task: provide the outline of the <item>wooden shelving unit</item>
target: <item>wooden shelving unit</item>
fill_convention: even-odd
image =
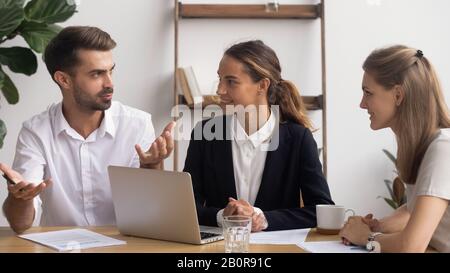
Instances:
[[[322,95],[318,95],[320,96],[302,96],[303,101],[305,104],[308,111],[321,110],[323,107],[323,99]],[[203,107],[204,107],[211,104],[219,104],[218,101],[218,96],[213,96],[207,95],[209,96],[203,96],[204,98],[204,102],[202,106]],[[183,95],[178,95],[178,100],[180,105],[186,105],[191,108],[195,108],[193,104],[187,104],[187,103]]]
[[[203,96],[202,108],[204,108],[209,105],[220,105],[218,96],[206,95]],[[179,105],[186,105],[190,108],[192,109],[196,106],[193,104],[188,104],[183,95],[178,95]]]
[[[323,170],[326,177],[327,175],[327,136],[326,103],[326,67],[325,44],[325,17],[324,6],[325,0],[321,0],[319,4],[315,5],[279,5],[277,11],[268,10],[265,5],[248,5],[226,4],[182,4],[179,0],[175,0],[175,6],[174,20],[175,24],[175,43],[174,74],[175,78],[174,83],[174,107],[183,102],[183,96],[178,96],[178,89],[176,77],[176,71],[178,64],[179,52],[178,54],[179,42],[178,38],[179,30],[179,21],[182,19],[308,19],[312,20],[317,19],[321,19],[321,53],[322,75],[322,93],[317,96],[303,96],[303,99],[309,111],[322,110],[322,148]],[[178,146],[175,142],[174,157],[174,169],[178,170]]]
[[[257,19],[317,19],[320,15],[319,5],[281,5],[277,11],[266,11],[266,5],[235,5],[217,4],[213,5],[205,4],[185,4],[179,3],[179,14],[181,18],[226,18]]]

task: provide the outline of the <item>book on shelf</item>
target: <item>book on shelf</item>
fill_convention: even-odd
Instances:
[[[198,104],[203,102],[203,97],[201,92],[192,66],[188,66],[190,67],[178,68],[177,69],[176,73],[178,84],[180,92],[184,96],[186,101],[188,105]]]

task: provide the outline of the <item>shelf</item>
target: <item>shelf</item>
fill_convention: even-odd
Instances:
[[[266,11],[266,5],[255,5],[209,4],[185,4],[179,3],[179,16],[182,18],[220,18],[224,19],[228,18],[255,19],[313,19],[319,18],[321,13],[320,10],[321,5],[279,5],[278,11]]]
[[[324,96],[321,95],[317,96],[302,96],[303,101],[305,104],[308,111],[321,110],[323,109],[323,97]],[[219,101],[218,96],[204,96],[204,100],[202,104],[202,108],[206,107],[208,105],[213,105],[211,104],[219,105]],[[194,108],[194,105],[187,105],[186,101],[183,95],[178,95],[178,100],[180,104],[189,106],[187,107],[192,108]]]
[[[218,96],[214,95],[206,95],[204,96],[203,97],[202,108],[204,108],[209,105],[220,105],[220,101]],[[187,105],[189,108],[193,109],[195,105],[193,104],[187,104],[187,103],[183,95],[178,95],[178,100],[179,104],[183,105]]]
[[[316,96],[302,96],[303,101],[305,104],[308,111],[319,110],[323,110],[323,95],[320,95]]]

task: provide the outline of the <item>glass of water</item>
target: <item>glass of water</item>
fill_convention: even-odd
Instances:
[[[252,219],[250,216],[243,216],[233,215],[231,216],[224,216],[223,221],[223,234],[225,242],[225,253],[246,253],[248,252],[250,233],[251,233]]]

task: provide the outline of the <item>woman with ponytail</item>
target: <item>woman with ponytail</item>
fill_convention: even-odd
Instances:
[[[217,92],[227,111],[227,115],[217,117],[201,122],[193,130],[184,169],[191,174],[200,225],[221,226],[222,216],[233,215],[247,215],[253,217],[252,231],[306,228],[316,226],[315,204],[333,204],[326,180],[323,174],[316,143],[312,135],[312,126],[298,90],[292,82],[282,79],[279,61],[274,51],[261,41],[249,41],[233,45],[225,51],[218,70],[219,84]]]
[[[363,64],[364,74],[362,84],[363,97],[360,106],[369,112],[372,130],[391,128],[396,137],[398,149],[396,166],[401,180],[407,185],[406,193],[407,203],[395,211],[392,215],[380,220],[372,219],[372,214],[365,217],[352,217],[341,231],[341,236],[346,244],[368,245],[369,250],[374,248],[383,252],[424,252],[429,245],[441,252],[450,252],[450,210],[449,206],[450,194],[450,116],[435,70],[422,51],[399,45],[372,51]]]

